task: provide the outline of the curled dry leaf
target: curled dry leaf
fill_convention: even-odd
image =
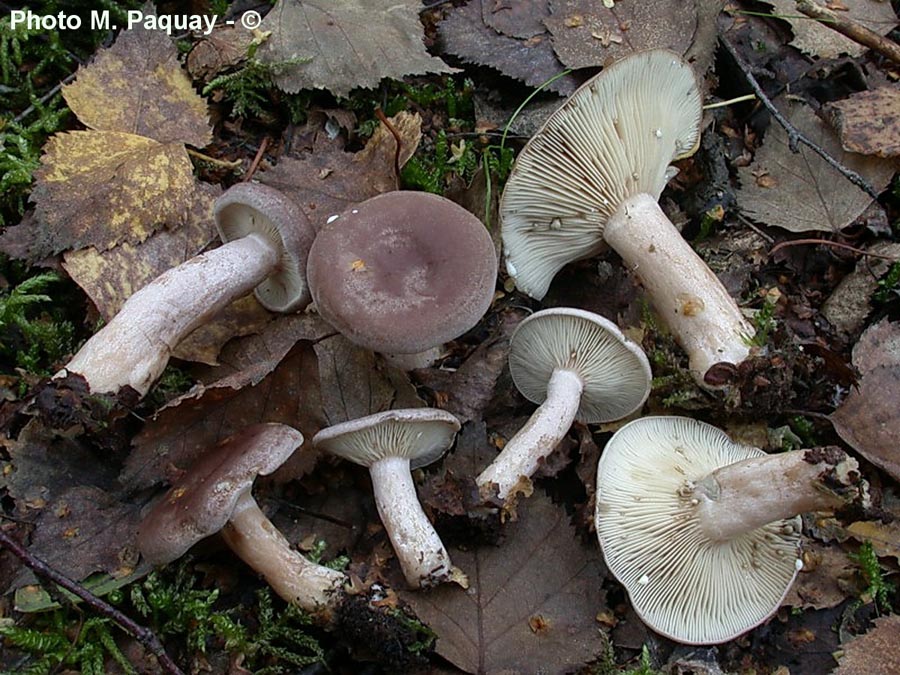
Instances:
[[[789,23],[794,34],[794,39],[789,43],[807,54],[827,59],[837,58],[843,54],[856,58],[866,52],[866,47],[841,34],[824,24],[800,14],[797,10],[795,0],[763,0],[774,7],[773,13]],[[890,3],[877,0],[840,0],[840,15],[858,23],[880,35],[886,35],[898,24]],[[829,4],[819,0],[818,4],[825,5]]]
[[[683,55],[691,45],[698,22],[696,2],[691,0],[621,0],[609,8],[594,0],[551,0],[552,15],[543,21],[552,35],[553,47],[560,61],[569,68],[603,67],[636,51],[665,47]]]
[[[852,578],[856,574],[857,566],[842,547],[834,545],[826,545],[814,540],[810,540],[804,543],[802,555],[804,566],[783,602],[787,606],[818,610],[836,607],[848,597],[848,589],[852,589]]]
[[[293,93],[303,89],[326,89],[343,98],[355,87],[374,88],[384,78],[399,79],[407,75],[457,72],[439,59],[428,54],[424,44],[424,30],[419,18],[420,3],[414,0],[343,0],[337,3],[330,0],[280,0],[266,16],[259,29],[272,32],[257,52],[261,61],[276,66],[275,82],[283,90]]]
[[[781,126],[772,124],[751,165],[738,170],[741,186],[735,194],[741,210],[754,219],[795,232],[840,230],[853,222],[873,201],[870,196],[844,178],[823,159],[803,144],[795,154],[789,147],[787,134]],[[835,133],[805,104],[788,102],[782,99],[775,103],[791,124],[842,164],[861,175],[879,192],[885,188],[893,176],[894,168],[892,161],[843,151]],[[756,176],[767,176],[762,186]]]
[[[317,230],[323,226],[329,216],[340,212],[350,206],[387,191],[396,190],[398,186],[394,163],[396,148],[396,139],[382,123],[378,128],[363,150],[355,154],[343,151],[337,143],[324,148],[320,147],[301,159],[289,157],[282,158],[277,166],[259,176],[260,181],[284,192],[299,205]],[[389,119],[401,138],[400,167],[402,167],[415,152],[421,137],[421,117],[416,113],[401,112]]]
[[[543,20],[550,16],[550,0],[519,0],[512,2],[490,0],[482,3],[482,17],[485,25],[507,36],[522,39],[527,39],[546,32]]]
[[[469,575],[469,590],[447,585],[422,593],[401,593],[402,597],[438,636],[436,651],[466,673],[533,673],[537,664],[547,672],[561,673],[574,671],[598,656],[604,648],[595,616],[604,609],[603,569],[598,548],[580,542],[563,508],[554,505],[546,496],[536,495],[519,506],[519,519],[505,527],[506,537],[501,546],[459,549],[451,548],[452,560]]]
[[[853,354],[853,363],[862,374],[858,388],[853,389],[837,410],[830,417],[835,429],[842,439],[867,459],[887,472],[896,479],[900,480],[900,417],[897,413],[900,396],[900,325],[885,320],[864,332]]]
[[[900,157],[900,90],[895,86],[884,86],[873,90],[856,93],[843,100],[830,104],[829,108],[833,115],[843,148],[848,151],[881,157]]]

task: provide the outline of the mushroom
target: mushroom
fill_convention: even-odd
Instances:
[[[419,408],[390,410],[333,426],[320,431],[313,437],[313,445],[330,453],[368,468],[370,472],[377,509],[407,582],[413,588],[429,587],[447,581],[454,581],[466,586],[465,576],[452,565],[447,551],[419,503],[410,471],[429,464],[440,458],[452,444],[461,425],[453,415],[439,409]]]
[[[353,342],[374,351],[395,356],[393,363],[406,368],[425,367],[434,361],[442,343],[466,332],[484,315],[493,298],[497,267],[494,245],[484,225],[476,217],[450,200],[428,193],[397,191],[376,196],[332,217],[322,229],[309,252],[308,279],[315,305],[322,317]]]
[[[642,406],[649,394],[651,385],[651,370],[643,349],[625,337],[613,323],[591,312],[568,308],[555,308],[536,312],[518,325],[511,339],[509,357],[510,374],[517,388],[527,399],[541,405],[525,425],[507,443],[500,454],[476,479],[482,498],[491,498],[494,493],[505,501],[518,492],[530,493],[530,479],[543,459],[553,451],[576,419],[586,423],[608,422],[627,416]]]
[[[143,397],[166,367],[172,352],[179,342],[232,301],[254,289],[257,298],[264,307],[277,312],[292,312],[308,304],[310,297],[305,282],[305,259],[315,234],[302,211],[278,190],[260,184],[242,183],[232,187],[218,198],[215,205],[215,220],[223,245],[193,258],[167,271],[130,296],[116,316],[87,342],[56,377],[75,372],[86,379],[93,393],[115,392],[128,384]]]
[[[608,567],[625,587],[639,616],[654,630],[676,641],[691,644],[712,644],[728,641],[765,621],[775,612],[802,566],[799,551],[802,525],[798,513],[834,508],[866,494],[856,461],[837,448],[819,448],[768,455],[757,448],[733,443],[724,432],[709,424],[682,417],[647,417],[630,422],[617,431],[605,447],[598,466],[595,519],[596,532]]]
[[[180,479],[143,519],[139,527],[138,546],[141,553],[152,564],[165,564],[178,558],[197,542],[220,531],[225,542],[237,556],[262,575],[279,596],[307,611],[315,611],[334,607],[347,580],[343,573],[311,562],[294,549],[261,510],[251,494],[252,485],[257,475],[267,475],[275,471],[303,442],[303,434],[286,425],[270,423],[254,425],[229,438],[207,453]]]
[[[675,228],[656,202],[667,182],[676,172],[668,163],[690,155],[698,148],[702,113],[700,87],[688,63],[668,50],[652,50],[633,54],[613,64],[580,87],[547,121],[520,153],[501,198],[500,215],[507,270],[520,290],[537,299],[544,297],[555,274],[569,262],[597,254],[607,243],[639,277],[653,304],[689,357],[690,372],[701,385],[710,386],[704,376],[717,364],[738,364],[749,355],[748,339],[755,333],[721,283]],[[715,369],[723,374],[734,368],[725,365]]]

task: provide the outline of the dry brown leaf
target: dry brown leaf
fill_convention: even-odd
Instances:
[[[867,48],[825,25],[801,14],[797,11],[795,0],[763,0],[774,7],[774,13],[788,22],[794,34],[794,39],[789,43],[805,53],[827,59],[836,58],[844,54],[854,57],[862,55]],[[840,12],[841,16],[848,18],[881,35],[887,35],[898,22],[889,2],[883,2],[879,0],[841,0],[846,9]],[[821,0],[818,4],[825,5]]]
[[[283,90],[293,93],[303,89],[327,89],[338,96],[346,96],[355,87],[374,88],[384,78],[399,79],[407,75],[457,72],[439,59],[428,54],[424,44],[424,30],[419,18],[420,3],[413,0],[346,0],[336,3],[331,0],[280,0],[266,16],[259,29],[272,33],[258,50],[259,60],[276,66],[275,82]]]
[[[863,373],[857,389],[853,389],[844,401],[830,417],[835,429],[842,439],[868,460],[886,471],[896,479],[900,479],[900,417],[897,412],[900,407],[900,324],[884,321],[866,330],[853,354],[853,364]]]
[[[106,572],[117,578],[134,572],[138,565],[138,553],[135,543],[137,527],[140,517],[140,505],[123,501],[117,496],[93,486],[78,486],[70,488],[60,495],[41,512],[32,535],[29,551],[57,571],[73,579],[81,580],[95,572]],[[31,571],[23,572],[13,581],[12,588],[33,582]]]
[[[238,22],[234,26],[224,25],[218,26],[210,35],[197,40],[188,55],[186,61],[187,69],[194,78],[208,81],[220,72],[236,65],[246,59],[248,50],[256,37],[253,32],[243,27],[242,23]]]
[[[900,615],[891,615],[875,619],[873,629],[843,645],[843,653],[839,658],[839,665],[831,675],[896,675],[900,670],[900,650],[897,645],[900,641]]]
[[[804,542],[802,554],[804,565],[782,604],[793,607],[818,610],[836,607],[846,599],[848,594],[845,589],[852,588],[852,579],[858,567],[849,557],[844,549],[834,544],[826,545],[814,540]]]
[[[691,0],[619,0],[611,9],[595,0],[551,0],[552,15],[544,21],[552,36],[553,47],[560,61],[570,69],[604,66],[636,51],[654,48],[669,48],[682,56],[690,46],[698,23],[696,3]]]
[[[317,357],[324,416],[328,426],[352,420],[396,407],[402,408],[419,407],[426,405],[418,397],[406,374],[384,365],[379,367],[373,352],[354,344],[341,335],[335,335],[316,342],[314,348]]]
[[[541,33],[523,41],[500,34],[484,22],[483,13],[484,0],[473,0],[466,5],[452,8],[445,20],[440,23],[439,30],[446,51],[469,63],[491,67],[510,77],[520,80],[533,87],[538,87],[562,72],[565,68],[556,57],[551,44],[549,33]],[[579,79],[570,74],[551,82],[546,88],[562,95],[572,94],[579,84]]]
[[[863,542],[867,541],[871,542],[874,551],[878,557],[893,557],[900,563],[900,522],[896,519],[888,523],[883,523],[875,521],[858,521],[849,525],[846,529],[857,541]]]
[[[843,148],[848,151],[881,157],[900,157],[900,89],[893,86],[884,86],[873,90],[856,93],[843,100],[830,104],[829,109],[833,112]]]
[[[482,16],[484,24],[505,35],[513,38],[526,39],[547,32],[542,20],[550,16],[550,0],[517,0],[513,2],[506,0],[484,0],[482,4]]]
[[[795,232],[839,230],[853,222],[873,201],[869,195],[851,183],[808,147],[801,145],[798,154],[789,149],[787,134],[778,124],[772,124],[751,165],[738,170],[741,186],[735,194],[741,209],[754,219]],[[776,104],[795,127],[846,167],[860,174],[879,192],[885,188],[893,176],[894,166],[892,161],[843,151],[835,133],[806,105],[778,100]],[[761,187],[754,177],[765,173],[775,181],[771,187]]]
[[[441,656],[468,673],[533,673],[538,665],[542,671],[558,673],[574,671],[600,654],[604,647],[595,617],[604,609],[603,570],[598,547],[581,544],[563,508],[555,505],[544,495],[537,494],[518,506],[518,521],[506,524],[503,545],[462,550],[451,547],[452,562],[468,574],[470,589],[464,590],[455,586],[444,586],[425,592],[400,594],[438,636],[436,650]]]
[[[363,150],[355,154],[344,152],[337,143],[326,148],[320,147],[301,159],[283,157],[277,166],[259,176],[260,181],[280,190],[293,199],[303,210],[314,227],[318,230],[326,223],[328,217],[364,200],[382,193],[397,189],[398,184],[394,168],[396,141],[391,133],[381,124]],[[421,137],[421,117],[416,113],[401,112],[390,120],[402,139],[400,165],[404,165],[416,150]]]

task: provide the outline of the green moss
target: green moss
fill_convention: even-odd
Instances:
[[[858,552],[849,556],[860,566],[860,572],[866,585],[861,597],[863,602],[873,602],[879,612],[891,612],[890,598],[896,591],[895,585],[886,580],[877,555],[871,541],[866,541],[861,544]]]

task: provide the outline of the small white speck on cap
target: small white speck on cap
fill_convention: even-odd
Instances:
[[[354,209],[350,212],[353,214],[357,214],[359,212],[358,209]]]
[[[804,565],[802,559],[798,558],[795,562],[795,568],[799,571],[803,569]]]
[[[640,585],[646,585],[650,583],[650,579],[648,575],[646,574],[645,574],[639,578],[637,582]]]
[[[662,138],[663,136],[662,130],[658,128],[655,130],[655,134],[656,138]]]
[[[326,224],[329,224],[333,222],[339,218],[339,214],[335,214],[330,216],[329,216],[327,220],[326,219]]]
[[[510,277],[515,278],[517,273],[516,269],[512,262],[507,258],[506,265],[507,272]]]

